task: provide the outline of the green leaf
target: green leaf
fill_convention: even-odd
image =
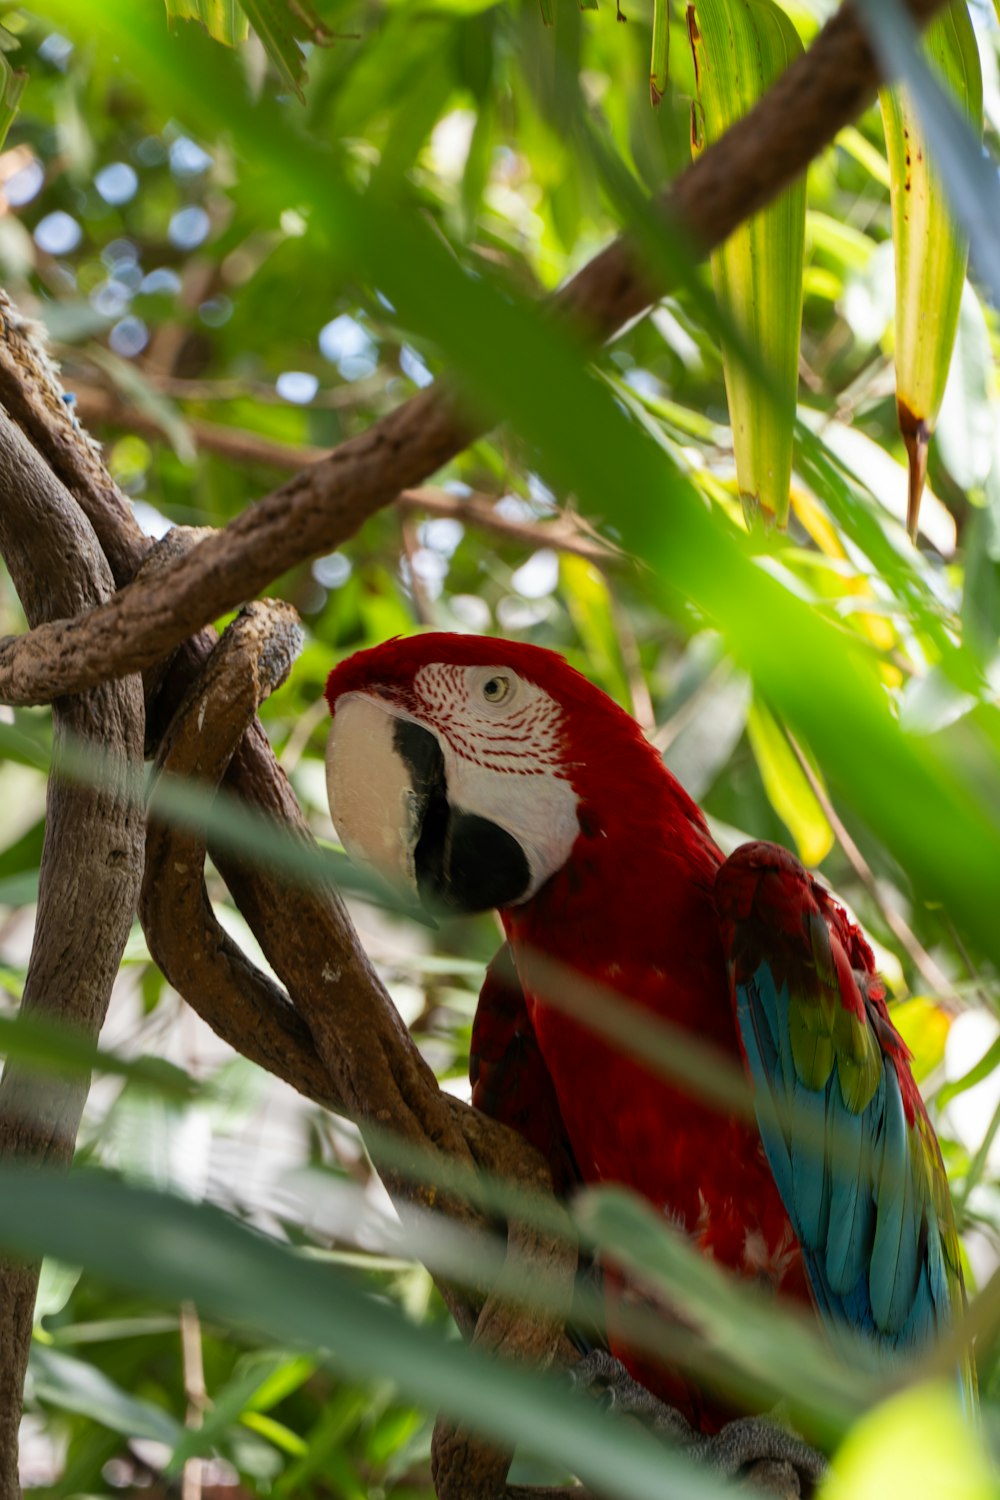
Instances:
[[[247,17],[238,0],[165,0],[168,19],[192,19],[201,23],[215,40],[231,48],[244,41],[249,33]]]
[[[0,148],[2,148],[10,128],[18,112],[20,102],[29,78],[27,71],[13,69],[6,56],[7,52],[18,47],[19,43],[4,27],[0,26]]]
[[[910,1049],[912,1071],[918,1083],[931,1074],[943,1061],[945,1048],[953,1017],[946,1009],[927,996],[914,996],[891,1006],[892,1021]]]
[[[250,1413],[257,1411],[261,1390],[272,1376],[289,1365],[288,1356],[281,1354],[266,1354],[253,1360],[248,1368],[244,1365],[226,1386],[212,1394],[212,1408],[206,1412],[199,1426],[186,1429],[175,1444],[167,1469],[168,1475],[178,1475],[189,1458],[209,1453],[230,1430]],[[303,1380],[316,1367],[313,1361],[298,1359],[291,1362],[296,1371],[304,1366]]]
[[[909,461],[908,531],[915,540],[926,473],[928,447],[944,394],[955,339],[968,255],[968,239],[955,221],[944,184],[930,156],[915,102],[905,85],[880,91],[890,176],[896,279],[896,336],[897,414]],[[923,52],[941,82],[969,118],[972,127],[981,135],[983,122],[983,87],[978,47],[965,0],[955,0],[931,22],[923,41]]]
[[[806,866],[814,867],[822,861],[834,845],[834,833],[783,730],[763,702],[756,696],[747,717],[747,732],[769,800],[793,836],[800,857]]]
[[[596,1487],[631,1500],[662,1500],[665,1484],[677,1500],[723,1500],[729,1491],[722,1479],[682,1458],[634,1426],[599,1411],[588,1398],[572,1395],[555,1379],[507,1367],[432,1330],[412,1324],[399,1309],[360,1290],[356,1279],[332,1266],[318,1265],[211,1208],[128,1186],[102,1174],[0,1165],[0,1244],[26,1257],[52,1253],[123,1286],[162,1299],[194,1302],[206,1313],[244,1329],[257,1329],[280,1343],[322,1350],[322,1359],[356,1376],[389,1379],[419,1405],[440,1408],[478,1432],[555,1460]],[[62,1364],[51,1378],[65,1401],[86,1401],[98,1419],[132,1428],[142,1419],[172,1446],[182,1438],[178,1423],[140,1402],[133,1403],[95,1371],[92,1382]]]
[[[173,1446],[182,1437],[183,1427],[168,1412],[128,1393],[94,1366],[66,1353],[36,1344],[32,1346],[29,1369],[33,1395],[63,1410],[84,1415],[107,1428],[131,1438],[147,1438]]]
[[[980,1434],[963,1414],[954,1384],[944,1383],[914,1385],[885,1402],[860,1421],[834,1457],[830,1473],[820,1487],[819,1500],[885,1500],[885,1496],[947,1496],[949,1500],[995,1500],[997,1492],[992,1467],[983,1450]]]
[[[650,95],[651,103],[654,108],[659,105],[667,88],[669,63],[670,25],[670,0],[653,0],[653,19],[650,76]]]
[[[965,113],[948,90],[944,89],[919,48],[919,34],[899,0],[857,0],[857,7],[870,34],[877,57],[887,78],[902,78],[916,106],[924,136],[934,156],[938,172],[947,189],[953,212],[969,240],[971,256],[979,277],[987,284],[993,302],[1000,302],[1000,241],[995,228],[1000,219],[1000,187],[995,162],[981,151],[981,144]]]
[[[241,4],[252,26],[284,81],[304,103],[302,85],[306,77],[304,54],[299,42],[308,41],[318,45],[327,45],[333,41],[333,35],[321,20],[309,0],[241,0]]]
[[[166,0],[168,18],[192,19],[201,23],[216,41],[232,48],[245,40],[251,24],[284,82],[304,102],[302,85],[306,78],[305,57],[300,40],[324,46],[332,42],[333,36],[309,0]]]
[[[764,365],[771,387],[768,394],[724,341],[723,357],[739,489],[747,512],[762,511],[783,526],[788,514],[797,394],[805,236],[806,188],[802,178],[767,207],[738,228],[712,257],[713,280],[719,300]],[[747,113],[803,49],[797,33],[783,11],[770,0],[699,0],[688,8],[688,25],[696,72],[698,94],[691,140],[696,155]]]
[[[993,356],[988,325],[980,300],[970,283],[966,281],[962,290],[954,347],[938,418],[936,437],[938,453],[954,481],[964,490],[976,492],[982,489],[994,465],[995,440],[998,427],[998,410],[991,398],[995,381]]]
[[[629,687],[622,666],[620,646],[607,582],[597,568],[583,558],[564,553],[559,560],[560,582],[572,620],[587,653],[589,673],[619,702],[628,707],[630,698]]]
[[[68,1302],[80,1278],[81,1272],[78,1267],[70,1266],[51,1257],[47,1257],[42,1261],[34,1309],[35,1336],[39,1337],[39,1325],[44,1317],[61,1312]]]

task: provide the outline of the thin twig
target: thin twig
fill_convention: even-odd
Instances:
[[[189,1429],[200,1428],[208,1402],[205,1380],[200,1319],[193,1303],[182,1303],[180,1310],[180,1326],[184,1387],[188,1405],[186,1423]],[[181,1500],[202,1500],[203,1460],[199,1457],[189,1457],[184,1464],[182,1475]]]
[[[965,1009],[951,982],[924,947],[901,914],[883,900],[875,874],[839,816],[828,794],[793,735],[786,731],[795,754],[814,794],[853,869],[877,905],[890,929],[928,986],[937,1001],[956,1014]]]

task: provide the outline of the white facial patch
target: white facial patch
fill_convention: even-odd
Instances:
[[[579,833],[577,814],[578,799],[564,763],[561,706],[538,686],[517,676],[511,669],[435,664],[419,669],[413,683],[422,705],[418,720],[436,733],[443,753],[450,805],[484,818],[511,834],[523,851],[531,873],[531,883],[522,900],[531,896],[566,862]],[[505,694],[499,702],[490,701],[486,689],[498,679],[504,680]]]

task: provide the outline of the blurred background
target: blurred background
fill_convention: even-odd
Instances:
[[[349,277],[293,187],[279,212],[254,194],[225,129],[205,137],[117,65],[109,46],[64,35],[42,4],[2,8],[30,81],[0,158],[0,280],[23,314],[43,325],[71,402],[152,536],[176,524],[219,527],[285,478],[433,381],[443,360],[400,321],[388,296]],[[637,717],[729,849],[749,837],[782,841],[824,877],[871,936],[942,1144],[975,1287],[996,1269],[1000,1242],[1000,1035],[997,969],[946,911],[915,901],[907,874],[850,808],[833,805],[819,776],[695,606],[663,612],[638,561],[620,551],[613,494],[599,516],[543,483],[532,448],[506,425],[476,442],[429,485],[376,515],[342,549],[284,577],[272,589],[300,611],[307,643],[291,681],[263,707],[265,727],[319,838],[331,841],[323,772],[326,674],[348,652],[422,627],[499,634],[555,648]],[[338,145],[353,181],[401,196],[463,267],[497,270],[528,294],[543,295],[599,251],[622,223],[588,136],[562,128],[569,86],[632,183],[653,192],[689,162],[693,68],[681,6],[672,20],[670,86],[658,110],[649,105],[650,0],[583,10],[559,0],[555,27],[545,26],[536,0],[331,0],[318,6],[332,43],[306,46],[302,104],[254,38],[230,52],[178,18],[163,47],[214,49],[214,67],[287,98],[289,153],[299,132]],[[894,410],[892,242],[881,118],[872,108],[809,172],[799,418],[819,439],[793,477],[790,528],[768,544],[775,576],[875,649],[904,726],[930,736],[980,710],[939,668],[929,618],[976,648],[987,677],[996,649],[1000,523],[995,314],[967,284],[915,550],[905,536],[906,466]],[[186,1500],[195,1495],[428,1496],[430,1420],[393,1391],[337,1380],[311,1357],[243,1342],[182,1310],[129,1298],[47,1261],[29,1384],[22,1459],[24,1483],[44,1495],[174,1492],[182,1471],[172,1458],[193,1413],[208,1432],[205,1463],[183,1469]],[[227,1050],[166,986],[135,926],[102,1043],[125,1054],[166,1056],[200,1080],[196,1099],[182,1106],[108,1077],[94,1083],[79,1149],[131,1178],[210,1200],[271,1233],[347,1265],[416,1320],[447,1321],[425,1270],[398,1257],[390,1206],[352,1131]],[[600,379],[712,508],[739,524],[740,510],[719,345],[688,292],[677,293],[612,343],[599,359]],[[443,1085],[466,1098],[469,1031],[483,968],[498,942],[492,917],[457,922],[432,933],[356,896],[351,907],[365,945]],[[0,709],[11,751],[0,766],[0,999],[14,1013],[29,956],[44,812],[48,711]],[[989,4],[974,4],[991,145],[1000,124],[997,21]],[[263,963],[219,879],[209,879],[220,921]],[[25,628],[11,583],[0,570],[0,634]],[[807,42],[831,6],[784,4]],[[996,1363],[987,1355],[980,1379],[992,1394]]]

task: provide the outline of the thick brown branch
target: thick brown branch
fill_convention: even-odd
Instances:
[[[324,1106],[335,1110],[343,1107],[317,1054],[307,1027],[279,986],[253,965],[221,927],[213,913],[204,883],[205,834],[151,818],[148,825],[140,914],[152,956],[171,982],[219,1036],[240,1052]],[[223,639],[163,741],[157,763],[160,774],[204,778],[213,786],[255,714],[260,699],[281,683],[297,651],[302,634],[291,606],[272,603],[254,605]]]
[[[337,893],[330,886],[294,884],[217,848],[214,858],[312,1037],[327,1084],[325,1094],[363,1127],[374,1126],[373,1155],[381,1134],[391,1130],[403,1154],[439,1146],[470,1166],[474,1164],[454,1115],[355,938]],[[151,864],[144,888],[142,910],[152,946],[169,978],[199,1011],[205,998],[199,981],[208,974],[211,986],[206,1018],[278,1072],[281,1047],[295,1046],[299,1064],[309,1055],[283,995],[255,980],[250,999],[238,985],[247,968],[234,967],[232,951],[218,949],[215,925],[203,893],[204,834],[160,827],[151,831]],[[262,697],[276,679],[260,665],[269,660],[284,667],[287,657],[287,608],[257,604],[229,628],[183,702],[164,741],[159,763],[164,774],[193,777],[212,787],[220,780]],[[257,806],[283,824],[289,836],[308,844],[312,839],[289,787],[279,772],[266,786],[255,785]],[[425,1207],[436,1197],[432,1186],[420,1186],[421,1174],[397,1160],[383,1166],[382,1174],[399,1200],[414,1198]],[[444,1207],[462,1223],[481,1225],[481,1217],[462,1203],[448,1201]],[[179,925],[173,906],[161,904],[160,875],[167,881],[167,896],[195,926]],[[258,1031],[253,999],[265,1005],[263,1032]],[[309,1093],[325,1092],[310,1063]],[[235,1010],[242,1017],[247,1039],[242,1040]]]
[[[0,401],[86,515],[110,564],[116,586],[130,581],[149,545],[132,512],[104,466],[99,447],[81,432],[65,397],[54,366],[46,356],[38,329],[24,320],[5,293],[0,290]]]
[[[247,510],[148,585],[127,587],[108,604],[84,617],[57,622],[0,645],[0,698],[11,703],[42,702],[113,675],[144,668],[221,612],[249,599],[288,568],[341,544],[376,510],[441,467],[468,443],[475,430],[445,390],[425,391]],[[807,54],[796,62],[751,112],[682,174],[659,205],[667,223],[682,228],[703,254],[726,238],[741,221],[780,191],[869,100],[877,82],[877,67],[852,6],[844,5]],[[629,241],[618,240],[586,267],[557,296],[553,305],[596,338],[607,338],[666,289],[659,275],[642,272]],[[909,0],[914,18],[925,22],[943,0]]]
[[[82,786],[60,779],[57,769],[50,782],[36,926],[21,1010],[74,1026],[95,1040],[100,1030],[135,908],[142,863],[141,815],[136,794],[142,763],[143,710],[139,679],[128,677],[53,704],[56,768],[67,741],[89,745],[101,755],[104,769],[100,785]],[[0,548],[31,623],[99,604],[112,592],[112,576],[92,530],[73,499],[40,459],[8,416],[0,408]],[[46,1077],[9,1063],[0,1082],[0,1154],[67,1162],[72,1154],[87,1090],[86,1080]],[[0,1266],[0,1495],[9,1500],[18,1490],[18,1431],[24,1375],[31,1338],[37,1266]]]

